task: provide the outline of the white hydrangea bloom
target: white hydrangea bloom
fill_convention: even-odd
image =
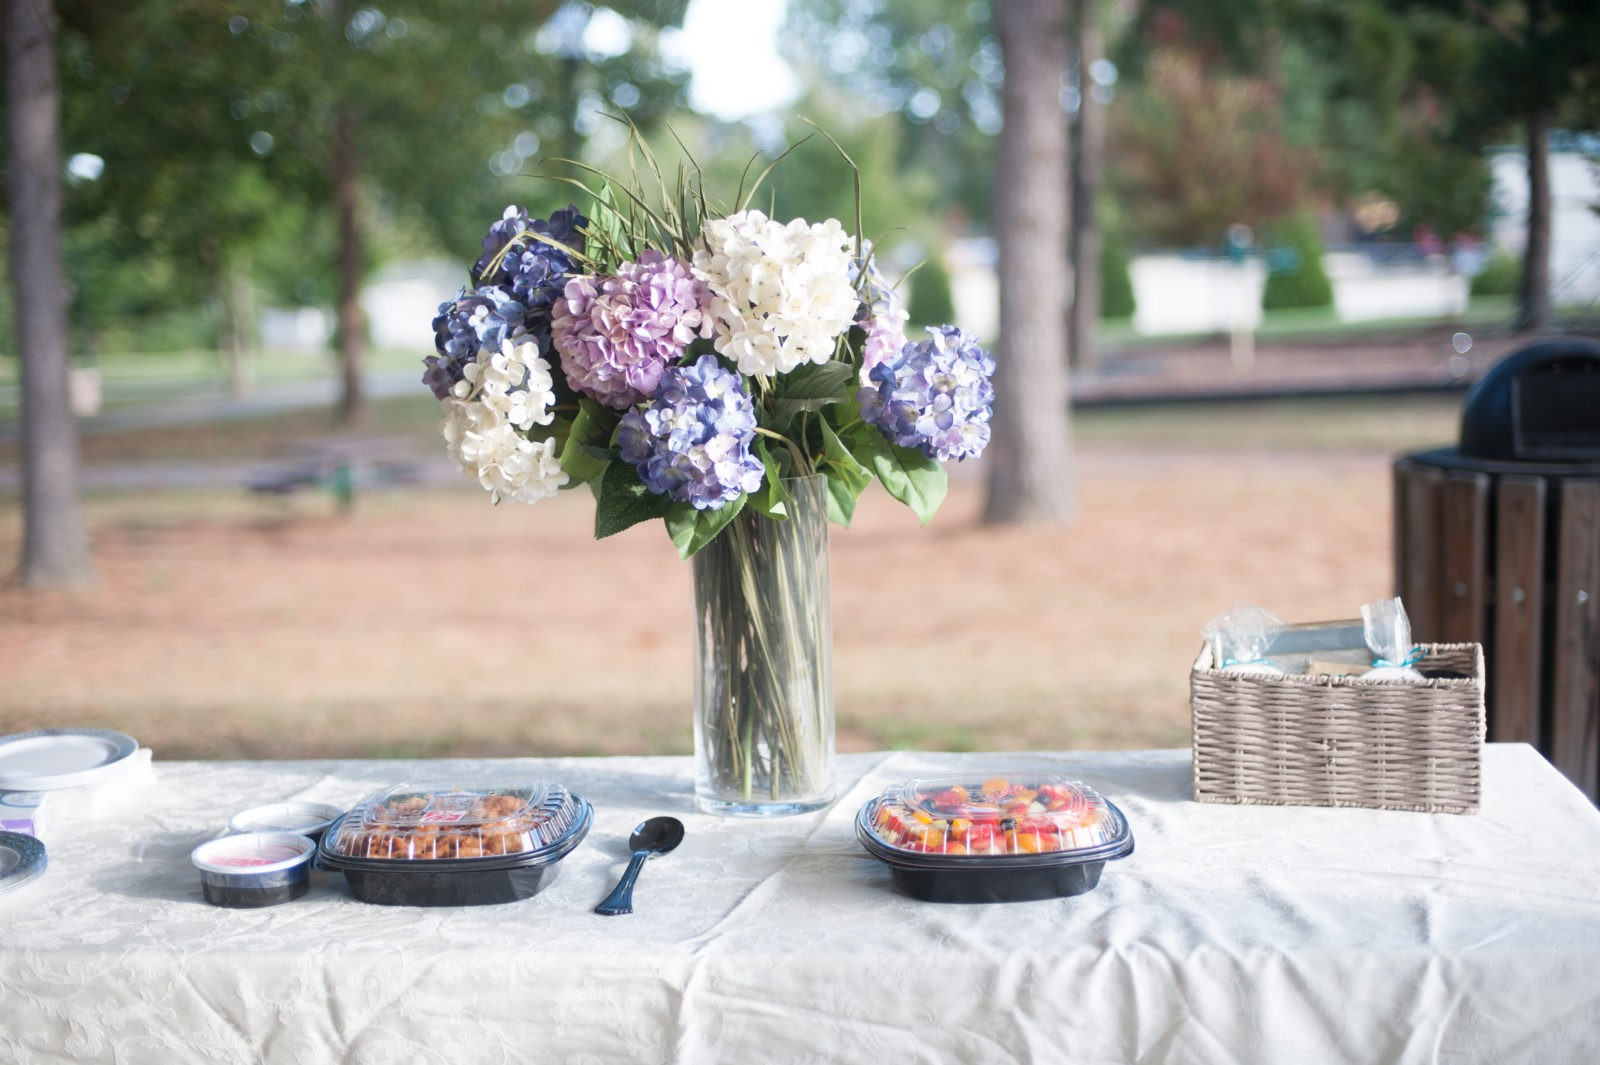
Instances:
[[[553,495],[568,481],[568,475],[560,467],[554,440],[531,441],[500,412],[480,402],[452,398],[445,401],[446,420],[442,430],[450,453],[467,475],[473,477],[494,496],[495,503],[505,501],[534,503]]]
[[[734,361],[743,375],[767,376],[790,371],[804,363],[824,363],[832,357],[837,336],[851,325],[858,304],[851,281],[852,241],[837,219],[811,225],[799,218],[785,225],[753,210],[706,222],[693,261],[694,274],[713,292],[710,310],[716,327],[715,350]]]
[[[535,425],[549,425],[555,419],[551,407],[555,401],[551,368],[532,341],[507,340],[498,352],[480,354],[479,361],[464,366],[465,379],[453,387],[454,398],[445,400],[446,418],[443,431],[450,453],[465,472],[493,494],[495,501],[535,502],[554,494],[569,478],[560,467],[554,440],[530,441],[524,434]]]
[[[491,410],[517,429],[528,430],[534,425],[549,425],[555,417],[550,408],[555,402],[552,374],[548,362],[539,355],[537,345],[530,340],[507,339],[499,350],[463,367],[464,379],[453,386],[453,394],[460,400],[472,399]]]

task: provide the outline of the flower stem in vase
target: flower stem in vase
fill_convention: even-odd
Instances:
[[[831,622],[829,608],[824,478],[808,477],[785,482],[793,497],[786,522],[743,513],[693,559],[696,603],[696,718],[697,800],[703,809],[727,814],[778,815],[819,808],[831,798],[834,725],[831,691]]]

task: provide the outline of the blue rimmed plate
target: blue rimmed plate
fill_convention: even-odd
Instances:
[[[115,731],[82,728],[32,730],[0,737],[0,790],[19,791],[49,791],[88,785],[114,775],[124,767],[120,764],[137,751],[139,745],[133,738]]]
[[[15,890],[36,879],[45,871],[47,860],[45,846],[33,837],[17,833],[0,831],[0,895]]]

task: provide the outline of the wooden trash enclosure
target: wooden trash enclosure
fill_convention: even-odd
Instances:
[[[1532,744],[1593,800],[1600,803],[1600,344],[1568,339],[1533,345],[1509,356],[1474,387],[1465,404],[1461,447],[1416,453],[1396,459],[1393,482],[1395,589],[1405,602],[1417,643],[1481,642],[1486,656],[1488,739]],[[1554,412],[1534,408],[1537,402],[1553,406]]]
[[[1486,696],[1488,739],[1498,742],[1527,742],[1537,748],[1593,799],[1600,801],[1600,467],[1589,476],[1543,477],[1525,472],[1495,474],[1440,466],[1454,456],[1426,453],[1401,458],[1394,466],[1395,587],[1405,602],[1417,643],[1480,642],[1485,648],[1488,682]]]

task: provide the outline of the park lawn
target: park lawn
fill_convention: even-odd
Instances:
[[[87,504],[99,583],[89,594],[0,591],[0,732],[67,723],[123,729],[170,758],[461,755],[687,752],[690,741],[689,573],[654,523],[596,543],[588,492],[571,492],[538,507],[493,507],[473,484],[451,478],[442,486],[367,493],[343,516],[322,497],[266,501],[239,490],[94,494]],[[947,506],[927,529],[873,487],[852,529],[833,532],[834,677],[843,748],[1008,749],[1174,746],[1188,742],[1187,676],[1205,619],[1245,599],[1297,620],[1352,616],[1363,602],[1391,593],[1389,466],[1393,451],[1448,441],[1460,399],[1448,396],[1090,410],[1075,416],[1081,516],[1062,528],[998,529],[981,525],[982,467],[956,467]],[[153,431],[89,442],[90,461],[158,461],[167,456],[268,452],[302,436],[316,412],[245,423]],[[427,398],[377,404],[379,423],[434,455]],[[20,545],[20,507],[14,496],[0,499],[0,565],[12,566]]]

